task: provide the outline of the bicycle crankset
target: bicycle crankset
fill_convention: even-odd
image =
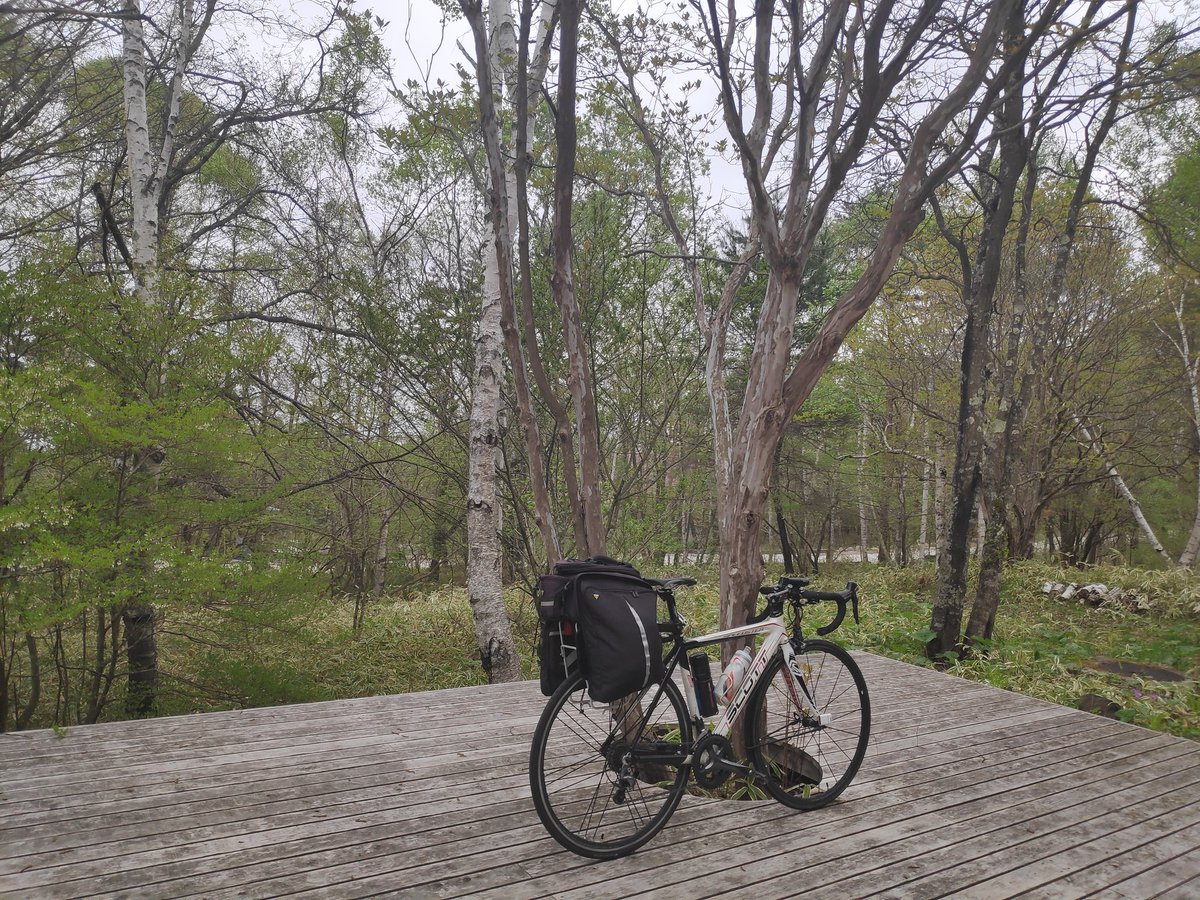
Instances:
[[[711,790],[718,788],[730,777],[732,771],[726,764],[732,757],[733,751],[732,745],[726,737],[708,732],[694,744],[692,768],[693,776],[697,784],[704,789]]]

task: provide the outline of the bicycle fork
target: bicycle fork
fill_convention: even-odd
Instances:
[[[783,668],[787,673],[786,683],[791,701],[798,711],[797,722],[806,728],[823,729],[832,724],[832,713],[823,712],[814,717],[807,710],[817,709],[817,704],[808,687],[805,674],[811,675],[811,672],[803,674],[798,671],[798,658],[791,641],[781,644],[785,664]]]

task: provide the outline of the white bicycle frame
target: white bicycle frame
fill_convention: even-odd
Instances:
[[[787,674],[787,684],[793,703],[799,708],[805,705],[800,697],[809,695],[807,689],[796,677],[793,667],[795,652],[787,635],[786,625],[782,616],[769,617],[761,622],[694,637],[684,643],[683,658],[691,650],[734,639],[764,635],[765,639],[750,664],[738,688],[711,729],[712,733],[728,738],[734,723],[775,653],[782,650]],[[684,667],[685,699],[690,717],[695,723],[704,721],[697,703],[693,679],[689,667]]]

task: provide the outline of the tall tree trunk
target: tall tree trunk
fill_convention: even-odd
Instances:
[[[957,652],[967,586],[967,568],[971,539],[971,522],[976,507],[981,475],[982,435],[985,414],[987,345],[992,315],[992,300],[998,279],[1004,231],[1012,208],[1011,192],[1016,178],[1010,171],[1001,175],[993,190],[985,216],[985,225],[976,258],[974,277],[965,282],[969,291],[964,298],[968,311],[964,333],[960,375],[960,391],[954,465],[950,483],[951,491],[947,553],[939,555],[935,596],[930,628],[935,636],[926,644],[926,653],[932,658]]]
[[[137,604],[126,604],[122,611],[122,620],[124,627],[124,640],[128,665],[128,683],[125,701],[125,713],[135,719],[154,714],[159,678],[156,632],[156,612],[150,603]]]
[[[551,286],[560,314],[568,366],[568,385],[577,428],[580,472],[580,492],[587,545],[580,551],[592,555],[605,553],[606,539],[601,502],[602,465],[598,417],[588,350],[583,327],[582,312],[572,273],[573,243],[573,190],[577,149],[576,84],[580,0],[561,0],[557,108],[555,124],[555,140],[558,154],[554,180],[554,223],[553,228],[554,262]]]
[[[498,419],[500,405],[501,347],[499,290],[492,280],[498,278],[497,270],[489,265],[485,271],[484,297],[476,340],[475,366],[469,428],[469,458],[467,512],[467,588],[474,621],[477,646],[482,666],[490,682],[521,680],[521,670],[504,601],[501,574],[501,544],[496,463],[500,439]]]
[[[931,482],[933,475],[933,462],[930,455],[931,449],[929,443],[929,427],[926,421],[924,428],[924,439],[923,446],[925,458],[923,464],[921,480],[921,494],[920,515],[921,519],[918,537],[918,551],[921,564],[925,562],[929,554],[928,530],[931,495]]]
[[[1190,347],[1190,340],[1184,321],[1183,292],[1180,290],[1178,300],[1172,305],[1178,337],[1171,339],[1180,358],[1187,383],[1192,410],[1191,419],[1193,434],[1196,444],[1200,447],[1200,356],[1193,357]],[[1184,549],[1179,560],[1180,567],[1190,569],[1194,566],[1200,549],[1200,460],[1196,467],[1197,493],[1195,513],[1192,527]]]
[[[1100,442],[1077,415],[1075,421],[1083,437],[1082,444],[1094,452],[1119,495],[1125,500],[1135,521],[1151,547],[1169,566],[1174,565],[1173,561],[1156,535],[1145,515],[1138,500],[1115,466],[1108,458]]]
[[[386,592],[388,576],[390,551],[390,522],[398,507],[393,506],[384,511],[377,535],[377,539],[372,568],[372,595],[375,600],[382,599]]]
[[[957,247],[963,271],[963,298],[967,311],[960,370],[960,388],[947,553],[939,555],[935,596],[930,628],[934,635],[925,648],[930,659],[958,652],[967,584],[970,519],[979,499],[983,460],[990,335],[1005,238],[1027,152],[1021,124],[1023,120],[1021,34],[1024,24],[1021,6],[1010,7],[1005,23],[1004,55],[1017,63],[1010,69],[1005,95],[995,113],[998,135],[984,165],[980,192],[984,208],[983,227],[973,260],[958,237],[946,236]],[[994,180],[988,173],[991,155],[999,149],[999,170]]]
[[[501,269],[503,233],[507,228],[500,191],[493,178],[490,193],[493,230],[490,252],[485,252],[485,272],[481,310],[476,337],[475,362],[469,428],[467,520],[467,586],[481,664],[490,682],[516,681],[522,676],[503,596],[499,493],[497,489],[497,461],[501,440],[499,426],[502,372],[501,347],[503,343],[501,290],[505,273]],[[486,93],[481,85],[480,109],[485,132],[498,133],[489,84]],[[488,49],[477,40],[480,72],[488,70]]]
[[[511,163],[506,163],[497,108],[498,93],[504,83],[502,67],[514,58],[511,7],[502,0],[494,0],[490,6],[491,32],[487,30],[481,3],[461,3],[474,37],[481,123],[488,165],[487,192],[493,249],[486,255],[484,293],[476,350],[476,365],[471,417],[468,513],[468,591],[474,617],[477,644],[483,668],[491,681],[513,681],[522,676],[503,597],[499,499],[497,487],[501,366],[500,345],[506,341],[514,374],[537,508],[538,524],[547,557],[552,559],[559,554],[541,467],[541,452],[517,329],[512,277],[514,223],[509,210],[510,187],[516,182]],[[523,33],[529,18],[522,14]]]
[[[946,447],[940,439],[937,445],[934,474],[935,479],[934,488],[934,500],[935,552],[938,559],[948,551],[949,531],[949,519],[947,506],[948,480],[949,474],[946,467]]]
[[[993,446],[985,461],[983,497],[990,512],[988,527],[979,553],[980,565],[976,589],[966,632],[967,641],[990,640],[999,606],[1001,574],[1008,542],[1008,496],[1012,479],[1013,446],[1020,434],[1023,411],[1017,389],[1017,369],[1020,357],[1027,301],[1026,254],[1037,182],[1036,154],[1027,150],[1026,176],[1014,251],[1014,271],[1009,292],[1012,298],[1005,357],[997,378],[997,418],[1002,430],[997,445]],[[994,426],[987,431],[994,434],[996,430]]]
[[[513,242],[520,232],[519,220],[522,213],[518,181],[527,175],[527,164],[524,159],[532,125],[528,96],[527,48],[532,5],[528,2],[522,3],[519,39],[514,33],[509,0],[490,0],[491,37],[489,51],[493,88],[505,84],[507,96],[516,100],[510,130],[515,152],[502,152],[499,160],[490,155],[489,174],[494,181],[502,181],[504,189],[498,208],[493,210],[493,224],[497,240],[496,264],[500,270],[501,325],[510,364],[529,470],[530,485],[534,500],[534,514],[547,564],[553,563],[561,554],[543,463],[543,446],[528,379],[512,279]],[[535,88],[540,86],[539,65],[535,60]],[[489,139],[498,145],[500,140],[499,121],[495,133]],[[502,173],[491,168],[495,162],[501,163]],[[522,159],[519,172],[515,159]]]
[[[780,480],[780,463],[782,458],[783,440],[781,439],[776,449],[774,464],[774,474],[775,488],[772,493],[773,499],[774,511],[785,573],[791,574],[794,570],[791,544],[789,540],[786,522],[783,513]]]
[[[160,310],[159,209],[163,183],[173,150],[183,76],[190,54],[191,0],[179,0],[178,9],[180,24],[175,70],[167,91],[168,112],[157,161],[151,147],[147,99],[148,80],[142,9],[138,0],[125,0],[122,24],[122,60],[126,150],[131,202],[131,238],[129,245],[137,296],[142,305],[153,314]],[[153,714],[159,682],[156,630],[156,611],[151,601],[147,598],[127,602],[121,612],[124,623],[128,676],[125,709],[132,718]],[[150,373],[151,382],[143,386],[151,397],[157,397],[163,388],[160,378]],[[149,580],[152,561],[146,558],[140,562]]]
[[[782,504],[777,496],[775,502],[775,513],[777,528],[779,536],[785,574],[793,574],[795,570],[792,547],[789,539],[786,521],[783,514]]]
[[[866,464],[866,414],[864,409],[863,413],[864,417],[860,427],[859,440],[859,456],[857,464],[858,509],[860,562],[864,563],[868,562],[868,532],[869,526],[867,513],[865,468]]]
[[[30,691],[29,696],[24,704],[17,704],[14,711],[15,715],[14,730],[23,730],[29,727],[36,709],[40,702],[42,685],[40,660],[38,648],[35,636],[30,632],[25,632],[24,636],[29,664],[29,673]]]
[[[123,50],[122,58],[126,151],[130,182],[131,208],[131,238],[129,244],[138,290],[148,305],[157,303],[158,273],[158,196],[147,109],[147,67],[142,14],[139,0],[125,0],[122,24]]]

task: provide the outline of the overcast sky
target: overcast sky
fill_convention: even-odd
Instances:
[[[388,23],[384,31],[384,42],[391,52],[397,80],[415,79],[432,83],[439,78],[452,83],[456,81],[455,66],[466,61],[459,45],[470,48],[473,44],[466,22],[459,17],[450,20],[432,0],[376,0],[365,5]],[[712,170],[709,187],[710,194],[720,199],[727,218],[736,221],[741,219],[747,207],[740,165],[732,155],[722,160],[713,149],[708,155]],[[715,105],[717,96],[715,87],[704,86],[700,93],[708,104]],[[633,6],[636,0],[616,0],[614,5],[619,11],[624,1]],[[723,136],[722,132],[711,135],[712,142]]]

